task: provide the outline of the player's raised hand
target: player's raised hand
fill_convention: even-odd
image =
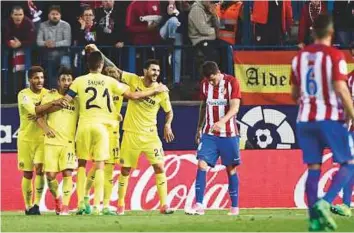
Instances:
[[[169,90],[167,86],[161,83],[159,83],[159,84],[155,89],[155,90],[157,93],[168,92]]]
[[[174,135],[172,131],[172,129],[170,125],[165,125],[164,130],[164,138],[167,143],[169,143],[173,141],[174,139]]]

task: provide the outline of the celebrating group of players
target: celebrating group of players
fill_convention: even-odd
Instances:
[[[18,168],[23,171],[22,190],[27,215],[40,215],[39,204],[41,199],[46,176],[48,187],[55,200],[57,214],[69,215],[69,204],[73,186],[72,173],[77,167],[77,191],[78,201],[76,214],[115,215],[124,215],[125,198],[131,168],[136,168],[141,152],[145,154],[155,172],[157,190],[160,200],[160,214],[170,214],[174,212],[167,204],[167,183],[164,167],[164,154],[161,141],[158,136],[156,124],[158,111],[161,106],[166,114],[164,130],[164,139],[168,142],[175,140],[171,127],[173,113],[167,87],[157,82],[160,72],[159,62],[155,60],[147,60],[144,66],[144,76],[140,77],[134,74],[123,72],[104,56],[95,45],[88,45],[85,49],[88,55],[87,62],[89,74],[74,79],[70,70],[62,67],[58,73],[58,89],[49,91],[43,88],[44,78],[44,70],[38,66],[33,66],[28,72],[30,87],[23,90],[18,94],[18,103],[21,123],[18,138]],[[208,78],[202,82],[202,103],[197,135],[199,159],[196,186],[197,204],[186,213],[193,214],[205,214],[201,208],[206,182],[206,166],[214,166],[220,153],[224,165],[228,167],[232,205],[230,214],[238,215],[238,180],[235,168],[240,162],[239,153],[239,140],[236,124],[236,117],[240,102],[240,88],[236,78],[222,74],[215,62],[206,62],[203,66],[203,72]],[[120,165],[117,211],[112,211],[109,206],[113,183],[112,177],[115,164]],[[123,125],[124,133],[121,148],[119,144],[119,125],[123,118],[120,114],[123,98],[129,99]],[[56,177],[60,171],[63,177],[62,196],[60,194]],[[91,209],[89,199],[90,189],[94,184],[94,194],[93,209]],[[32,203],[32,188],[33,166],[36,174],[34,184],[35,188],[34,203]],[[86,176],[86,162],[92,160],[94,164]],[[103,199],[103,209],[99,208]],[[200,135],[204,133],[200,143]]]

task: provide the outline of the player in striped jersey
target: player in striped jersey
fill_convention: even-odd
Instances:
[[[313,30],[315,39],[315,43],[306,47],[298,53],[293,60],[291,76],[293,99],[299,103],[299,110],[297,128],[297,134],[299,145],[303,152],[303,160],[308,166],[308,175],[305,187],[305,191],[308,201],[310,220],[310,231],[325,230],[333,230],[337,228],[336,224],[330,213],[330,205],[339,192],[349,181],[354,172],[354,157],[352,156],[353,146],[352,148],[353,141],[348,132],[345,122],[347,112],[349,119],[354,119],[354,110],[353,105],[347,85],[347,67],[344,55],[341,51],[331,47],[331,41],[334,31],[333,22],[330,16],[326,15],[321,15],[315,20]],[[317,201],[318,185],[322,160],[322,155],[324,147],[331,147],[334,162],[340,163],[340,168],[326,194],[323,198]]]
[[[342,216],[351,217],[352,213],[350,207],[351,203],[351,199],[354,186],[354,175],[353,175],[350,181],[343,188],[343,204],[337,205],[331,207],[331,212]],[[354,69],[352,72],[348,74],[348,86],[351,93],[352,99],[354,105]],[[349,131],[352,137],[354,138],[354,122],[351,122],[351,125]]]
[[[204,79],[201,84],[201,103],[199,115],[199,120],[196,138],[196,142],[198,145],[197,160],[198,158],[198,169],[196,177],[196,183],[195,187],[196,197],[196,201],[192,209],[186,210],[186,214],[197,215],[204,215],[203,201],[206,182],[206,170],[208,166],[214,167],[220,155],[222,164],[226,166],[229,180],[229,192],[231,200],[231,207],[229,215],[239,215],[238,200],[238,178],[236,170],[236,166],[240,164],[239,147],[239,135],[236,123],[236,116],[239,110],[241,95],[240,86],[238,81],[235,77],[221,73],[216,63],[208,61],[203,64],[202,68]]]

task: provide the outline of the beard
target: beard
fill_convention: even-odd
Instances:
[[[58,24],[60,20],[56,21],[49,20],[51,21],[48,22],[52,25],[57,25]]]

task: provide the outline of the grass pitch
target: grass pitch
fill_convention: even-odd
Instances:
[[[40,216],[26,216],[21,212],[1,212],[1,231],[8,232],[117,232],[122,231],[127,232],[131,231],[146,232],[151,232],[202,231],[206,232],[219,231],[246,231],[250,232],[265,231],[272,231],[289,232],[293,231],[302,232],[307,231],[308,225],[306,210],[272,209],[241,209],[241,215],[236,217],[232,216],[227,216],[227,210],[208,210],[204,216],[191,216],[187,215],[181,210],[172,215],[162,215],[157,211],[129,211],[123,216],[57,216],[53,213],[45,213]],[[336,216],[335,219],[338,225],[338,231],[354,231],[354,217],[348,218]]]

